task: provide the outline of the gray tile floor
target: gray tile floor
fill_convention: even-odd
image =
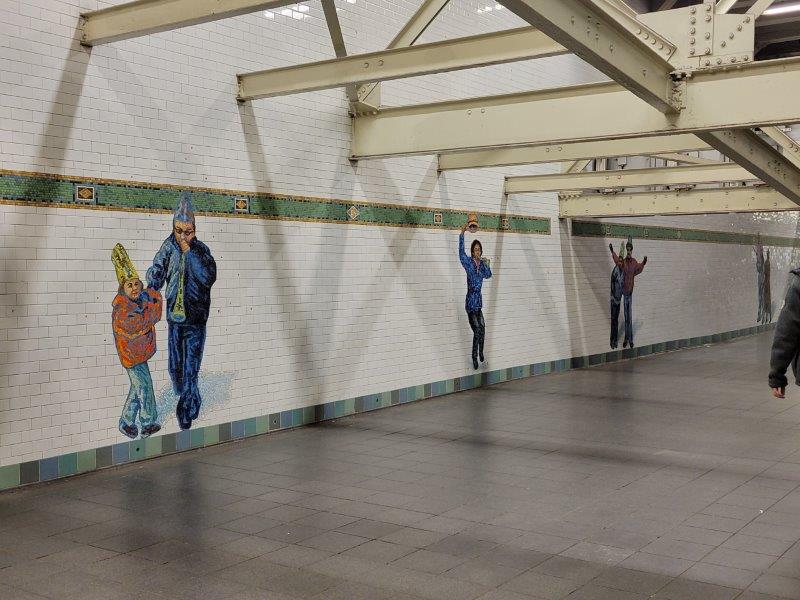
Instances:
[[[733,343],[592,369],[519,381],[350,418],[333,423],[166,458],[0,495],[0,599],[209,599],[529,600],[741,599],[800,598],[800,390],[792,389],[788,401],[772,400],[764,380],[770,335]]]

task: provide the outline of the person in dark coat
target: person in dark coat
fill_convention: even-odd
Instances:
[[[800,386],[800,379],[798,379],[798,352],[800,348],[800,269],[794,269],[790,274],[785,301],[777,322],[774,335],[770,363],[770,370],[768,380],[774,396],[778,398],[784,398],[788,381],[786,373],[791,364],[795,377],[796,383]]]
[[[179,398],[176,413],[180,428],[189,429],[198,416],[202,401],[198,385],[198,378],[203,355],[206,336],[206,326],[210,311],[211,289],[217,278],[216,263],[208,247],[196,238],[195,218],[189,194],[184,192],[175,211],[173,222],[173,232],[163,243],[147,273],[147,279],[150,289],[159,290],[166,284],[165,296],[169,337],[169,371],[175,393]]]

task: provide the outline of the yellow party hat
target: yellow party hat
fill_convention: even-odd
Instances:
[[[136,269],[123,246],[118,243],[112,251],[112,262],[115,268],[117,278],[120,286],[124,284],[125,281],[132,279],[140,279]]]

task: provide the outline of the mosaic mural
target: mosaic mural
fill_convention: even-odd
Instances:
[[[615,252],[613,244],[609,244],[609,249],[616,269],[612,272],[611,323],[611,349],[616,349],[618,345],[618,322],[620,297],[624,308],[624,336],[623,347],[634,348],[633,307],[633,295],[636,276],[642,273],[648,260],[646,255],[640,264],[633,256],[633,238],[629,236],[625,246],[624,256]],[[613,303],[617,295],[617,305]]]
[[[482,309],[483,305],[482,292],[483,281],[492,277],[489,259],[482,256],[483,251],[481,242],[476,239],[472,241],[470,256],[465,253],[465,233],[468,228],[474,234],[478,229],[477,215],[470,214],[459,235],[459,258],[467,277],[467,292],[465,300],[465,308],[470,326],[473,332],[472,355],[472,363],[475,370],[479,369],[479,362],[485,362],[484,348],[486,327]]]

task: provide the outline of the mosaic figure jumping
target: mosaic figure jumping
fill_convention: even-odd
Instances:
[[[198,379],[206,337],[206,326],[210,311],[211,289],[216,280],[216,263],[208,247],[197,239],[194,213],[189,193],[183,192],[173,218],[173,232],[163,243],[147,273],[148,286],[158,291],[166,284],[167,319],[169,334],[169,354],[168,367],[175,394],[179,396],[176,412],[180,429],[189,429],[198,416],[202,401],[198,385]]]
[[[626,244],[626,252],[624,258],[616,254],[613,247],[613,244],[609,244],[609,249],[611,253],[613,262],[622,270],[623,278],[623,289],[622,294],[624,307],[625,335],[623,344],[623,348],[627,346],[634,348],[633,331],[633,324],[632,305],[635,277],[642,272],[648,260],[646,255],[640,264],[632,255],[633,249],[632,237],[629,237]]]
[[[467,276],[467,292],[465,302],[465,308],[473,334],[472,355],[473,368],[477,370],[479,366],[478,359],[484,363],[485,322],[482,310],[482,285],[484,280],[492,277],[489,259],[482,256],[482,244],[478,239],[472,241],[471,248],[471,257],[465,253],[465,231],[469,228],[472,233],[478,230],[477,216],[470,213],[468,220],[464,225],[459,236],[459,258]]]

